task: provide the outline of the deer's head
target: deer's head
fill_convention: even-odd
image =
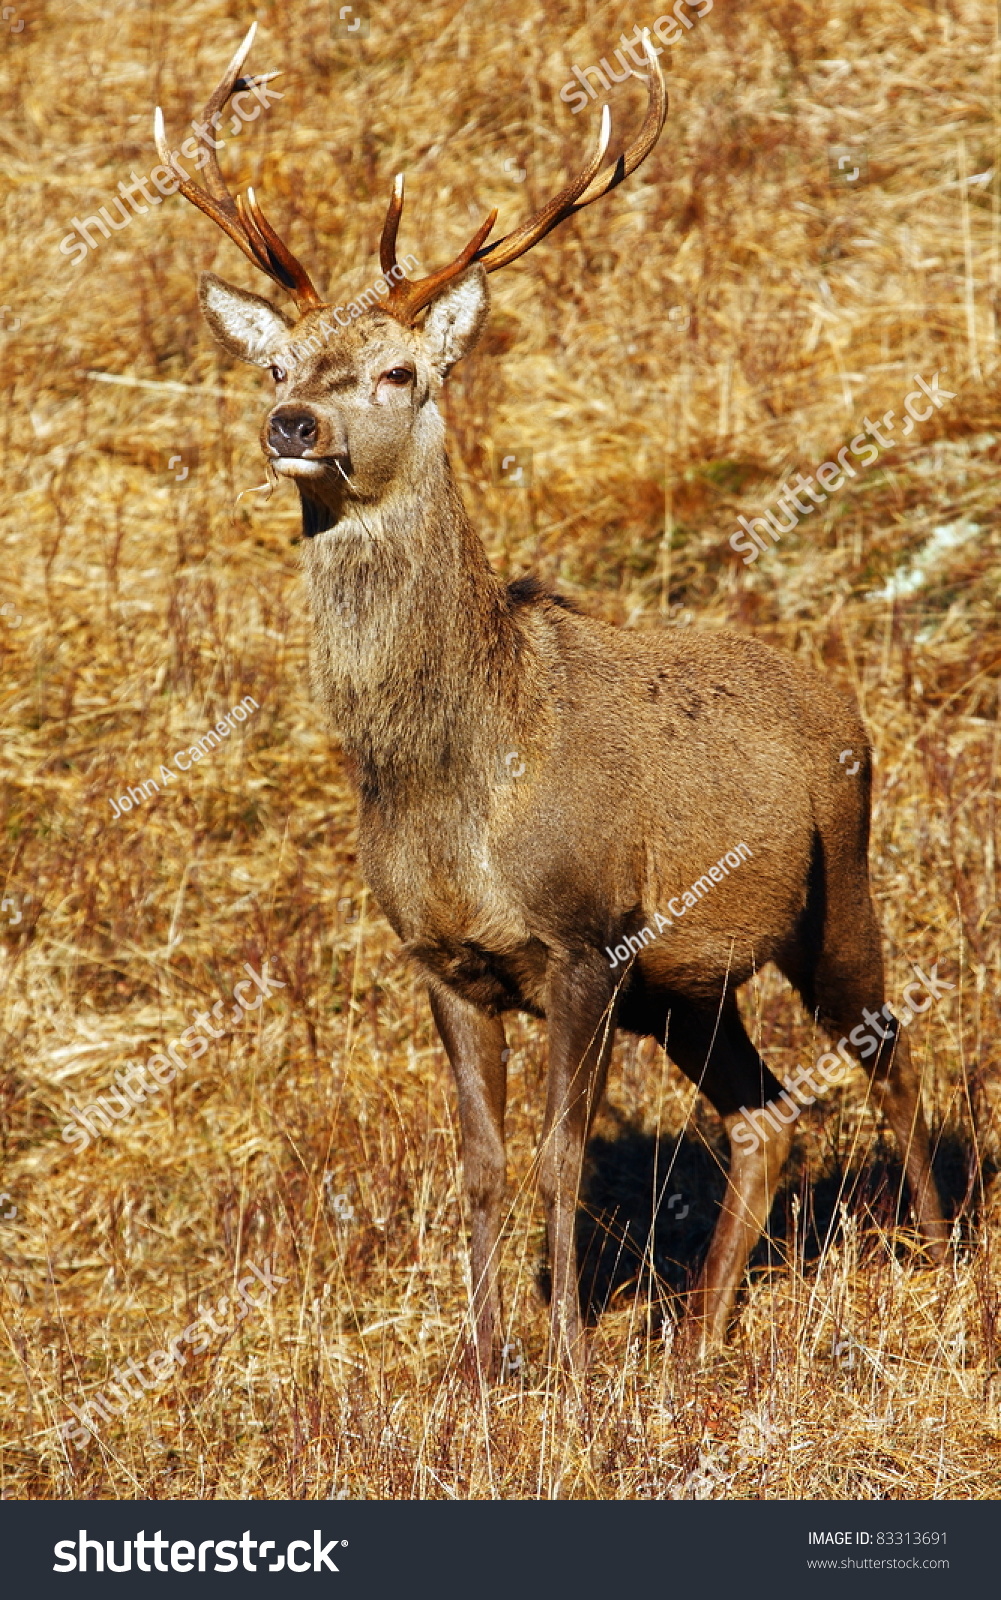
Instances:
[[[234,355],[269,369],[275,387],[274,402],[261,428],[261,447],[277,474],[294,479],[303,497],[307,532],[318,531],[313,510],[324,506],[336,519],[346,500],[379,500],[411,452],[420,452],[441,436],[441,420],[433,401],[450,368],[476,341],[488,313],[488,292],[484,270],[476,265],[440,290],[428,307],[421,326],[410,326],[376,305],[349,321],[342,306],[309,308],[294,326],[262,297],[231,286],[213,274],[203,273],[200,283],[201,308],[216,339]],[[343,325],[335,319],[334,309],[345,318]]]
[[[521,256],[567,217],[602,197],[638,167],[658,139],[667,114],[666,90],[652,47],[645,41],[649,64],[647,113],[635,141],[602,173],[611,122],[605,107],[596,152],[579,174],[516,230],[490,245],[484,244],[497,216],[494,210],[454,261],[419,280],[408,279],[397,261],[396,241],[404,200],[403,177],[397,177],[380,242],[381,279],[346,307],[324,303],[304,269],[265,218],[252,189],[233,199],[221,174],[214,148],[207,147],[206,189],[191,181],[169,148],[159,107],[155,119],[156,148],[186,197],[211,217],[262,272],[292,297],[300,316],[295,320],[263,298],[205,272],[199,284],[202,311],[217,341],[234,356],[269,370],[277,389],[261,431],[262,450],[277,473],[295,480],[303,499],[304,532],[311,535],[334,525],[348,501],[378,500],[413,453],[440,437],[441,423],[433,400],[452,367],[475,343],[489,314],[487,275]],[[254,23],[203,111],[202,122],[208,125],[236,91],[267,82],[276,75],[240,76],[257,29]]]

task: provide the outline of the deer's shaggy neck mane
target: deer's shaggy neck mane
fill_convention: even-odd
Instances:
[[[535,655],[501,578],[492,570],[481,542],[469,524],[445,451],[440,417],[430,405],[412,441],[412,453],[380,500],[358,503],[344,495],[332,527],[303,543],[315,632],[315,680],[350,757],[361,792],[391,806],[438,787],[454,792],[460,784],[471,800],[495,762],[497,751],[526,717]]]

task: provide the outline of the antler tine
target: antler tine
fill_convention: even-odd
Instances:
[[[240,216],[249,234],[256,230],[262,240],[272,267],[278,267],[271,275],[289,290],[300,309],[324,305],[306,271],[265,217],[252,187],[248,185],[246,206],[242,197],[236,197]]]
[[[650,46],[648,38],[644,40],[652,70],[651,79],[648,89],[648,106],[643,122],[635,139],[605,176],[596,180],[576,201],[574,211],[580,210],[606,194],[638,168],[657,142],[666,120],[668,105],[668,97],[659,63]],[[638,72],[633,76],[642,77]]]
[[[411,281],[403,277],[396,261],[396,240],[404,199],[404,177],[400,175],[396,178],[380,241],[380,263],[384,276],[393,278],[389,296],[383,303],[383,310],[405,324],[411,323],[417,315],[440,291],[447,283],[461,275],[469,267],[493,226],[497,215],[496,209],[491,212],[469,242],[453,261],[423,279]]]
[[[385,276],[397,270],[396,245],[398,230],[404,204],[405,182],[404,176],[401,172],[395,179],[393,192],[387,212],[380,241],[380,267]]]
[[[177,179],[180,192],[218,225],[254,265],[292,296],[300,310],[323,304],[306,271],[265,218],[250,188],[247,203],[231,194],[220,169],[214,145],[206,140],[207,164],[205,170],[208,189],[190,180],[178,167],[168,145],[162,111],[157,106],[154,119],[154,136],[160,160]],[[206,104],[202,116],[202,125],[211,124],[236,89],[247,89],[271,81],[277,72],[243,77],[240,71],[252,46],[258,25],[254,22]]]
[[[596,176],[608,142],[610,123],[608,107],[604,106],[598,150],[586,168],[554,198],[510,234],[481,250],[477,258],[489,274],[523,255],[565,219],[608,193],[635,170],[647,156],[659,137],[665,123],[668,106],[667,94],[661,69],[647,37],[643,39],[651,70],[648,80],[648,107],[643,123],[634,141],[604,175]]]
[[[223,109],[234,90],[245,60],[254,42],[257,26],[256,20],[251,26],[240,46],[229,63],[219,83],[202,110],[201,121],[202,125],[212,125],[212,118]],[[205,147],[208,158],[205,174],[207,186],[214,198],[231,214],[235,214],[234,202],[220,168],[214,144],[207,140]],[[278,74],[270,73],[264,76],[268,81]]]

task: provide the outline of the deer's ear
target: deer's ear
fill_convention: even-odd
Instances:
[[[292,320],[259,295],[232,286],[212,273],[203,271],[199,279],[199,298],[203,315],[217,342],[230,353],[242,360],[261,366],[269,366],[272,352],[285,337],[293,324]]]
[[[475,266],[451,283],[430,305],[422,330],[427,357],[441,378],[445,378],[450,370],[477,342],[488,317],[490,301],[486,275],[482,267]]]

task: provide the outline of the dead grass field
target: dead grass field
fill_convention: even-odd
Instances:
[[[656,7],[386,1],[363,41],[334,41],[324,5],[23,3],[24,29],[0,35],[4,218],[2,370],[0,885],[2,1367],[0,1489],[7,1498],[647,1497],[984,1498],[999,1495],[999,1096],[998,719],[1001,442],[996,397],[1001,276],[1001,58],[992,7],[967,1],[716,5],[664,58],[672,109],[662,143],[635,178],[498,279],[489,336],[449,386],[451,449],[466,497],[495,562],[512,576],[529,568],[628,628],[735,626],[811,658],[858,695],[878,754],[872,862],[895,1000],[919,963],[956,986],[911,1028],[955,1232],[950,1264],[936,1271],[914,1250],[895,1148],[867,1108],[861,1073],[800,1119],[794,1156],[725,1358],[699,1371],[671,1353],[673,1297],[699,1259],[721,1195],[721,1126],[652,1044],[618,1046],[581,1210],[583,1272],[600,1319],[584,1392],[561,1397],[545,1367],[541,1218],[531,1167],[542,1115],[543,1034],[526,1019],[511,1026],[510,1215],[502,1264],[512,1372],[487,1391],[461,1375],[468,1292],[454,1098],[425,1001],[357,876],[351,791],[310,687],[294,493],[242,495],[264,479],[257,437],[270,385],[217,352],[196,311],[197,268],[264,290],[232,245],[179,197],[113,234],[75,268],[57,246],[70,227],[155,164],[150,118],[159,101],[178,140],[256,13],[255,70],[281,67],[283,98],[221,153],[235,186],[248,184],[332,299],[371,282],[392,174],[405,168],[410,200],[400,244],[429,268],[455,251],[493,204],[506,230],[576,161],[598,120],[559,101],[572,64],[595,64]],[[77,1154],[60,1129],[124,1064],[173,1038],[266,957],[286,987],[131,1120]],[[954,397],[749,568],[727,546],[738,513],[758,513],[790,471],[809,472],[936,371]],[[268,1255],[287,1280],[271,1301],[78,1449],[55,1430],[130,1357],[142,1361]],[[768,971],[744,998],[756,1039],[780,1073],[821,1049],[785,984]],[[119,821],[109,805],[251,693],[262,707],[223,748]],[[869,172],[852,187],[830,181],[828,150],[864,145]],[[496,453],[533,451],[530,486],[494,483]],[[642,87],[625,82],[609,96],[620,134],[641,114]],[[174,388],[109,385],[95,371]]]

